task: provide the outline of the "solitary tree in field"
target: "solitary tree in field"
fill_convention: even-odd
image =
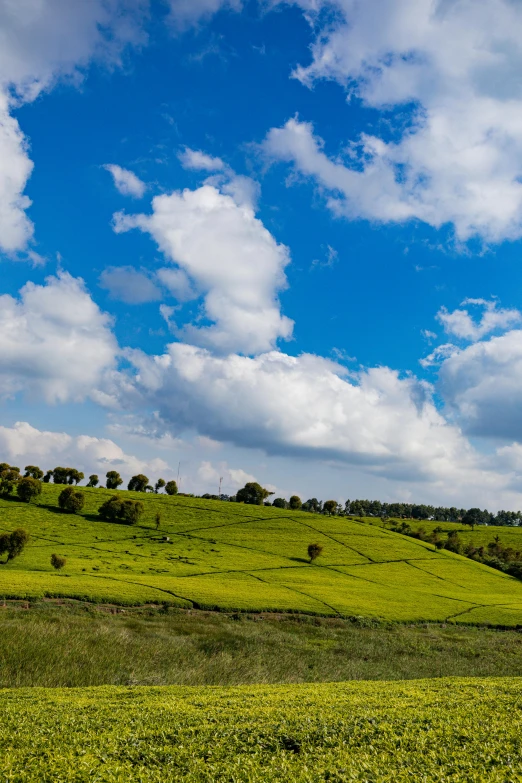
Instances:
[[[481,523],[483,519],[483,512],[478,508],[472,508],[468,509],[462,518],[462,523],[471,527],[474,531],[474,526]]]
[[[164,479],[163,478],[159,478],[155,485],[155,492],[157,493],[163,488],[166,486],[166,483]]]
[[[64,511],[71,513],[77,513],[81,511],[85,502],[85,497],[83,493],[69,486],[62,490],[58,498],[59,507]]]
[[[84,479],[84,473],[75,469],[68,469],[68,485],[72,485],[73,483],[77,485],[80,481]]]
[[[52,565],[56,570],[60,570],[65,567],[67,561],[65,557],[56,554],[52,554],[50,560]]]
[[[302,506],[302,503],[300,498],[296,495],[290,497],[289,504],[290,509],[295,510],[300,510]]]
[[[165,486],[165,490],[168,495],[175,495],[178,493],[178,489],[177,484],[175,480],[171,480],[167,482]]]
[[[20,555],[25,547],[29,540],[29,535],[26,530],[19,528],[14,531],[10,534],[4,534],[0,535],[0,555],[7,553],[7,562]]]
[[[123,481],[120,475],[117,471],[109,471],[106,475],[106,487],[109,489],[117,489],[123,482]]]
[[[326,500],[323,506],[324,513],[325,512],[330,515],[334,514],[337,509],[337,502],[334,500]]]
[[[149,483],[149,479],[143,474],[138,474],[131,478],[128,484],[128,490],[132,491],[145,492]]]
[[[36,479],[29,477],[24,477],[18,481],[16,487],[19,498],[23,501],[29,503],[41,494],[42,490],[42,482]]]
[[[53,476],[53,470],[48,470],[43,478],[43,482],[46,483],[50,483],[50,481]]]
[[[248,482],[243,489],[241,489],[237,492],[236,497],[237,502],[242,502],[247,504],[262,505],[265,499],[274,493],[269,491],[256,482]]]
[[[312,562],[316,559],[322,554],[323,548],[319,543],[313,543],[308,546],[308,555],[310,559],[310,562]]]
[[[99,484],[99,479],[98,475],[94,474],[89,475],[89,480],[87,484],[87,487],[95,487]]]
[[[282,509],[286,509],[287,507],[287,501],[283,498],[275,498],[272,504],[274,507]]]

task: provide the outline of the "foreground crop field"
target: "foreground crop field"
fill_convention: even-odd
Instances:
[[[91,601],[133,605],[164,602],[181,607],[261,611],[295,611],[327,615],[356,616],[401,621],[449,621],[510,626],[522,625],[522,583],[477,563],[369,524],[342,518],[198,499],[127,493],[143,501],[147,509],[138,526],[130,527],[102,522],[96,512],[111,491],[81,488],[87,499],[83,515],[62,514],[56,505],[60,486],[47,485],[38,506],[20,503],[16,499],[0,500],[0,532],[9,531],[21,526],[28,530],[32,540],[22,556],[0,567],[0,598],[68,597]],[[307,560],[307,546],[314,541],[323,546],[323,555],[312,565]],[[54,571],[49,560],[54,552],[65,557],[68,563],[62,572]],[[161,514],[160,530],[155,530],[155,514]]]
[[[301,783],[360,781],[376,783],[422,781],[511,783],[522,780],[522,752],[520,739],[522,728],[522,681],[518,679],[461,680],[445,679],[402,682],[218,688],[103,688],[60,690],[37,689],[0,692],[0,779],[16,783],[79,783],[96,780],[106,783],[167,783],[174,781],[210,783],[216,781]]]

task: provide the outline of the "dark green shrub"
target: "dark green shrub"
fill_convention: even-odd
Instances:
[[[175,495],[178,493],[178,489],[176,481],[172,480],[171,480],[167,482],[165,486],[165,490],[168,495]]]
[[[106,475],[106,487],[109,489],[117,489],[123,482],[123,481],[120,475],[117,471],[109,471]]]
[[[29,540],[29,535],[26,530],[19,528],[14,531],[10,534],[4,534],[0,535],[0,555],[7,553],[7,561],[9,561],[20,555],[25,547]]]
[[[336,501],[334,500],[327,500],[323,505],[323,511],[330,515],[335,514],[338,505]]]
[[[159,478],[155,485],[155,492],[157,493],[163,488],[166,486],[166,483],[164,479],[163,478]]]
[[[302,504],[301,500],[299,496],[293,495],[295,496],[291,496],[289,502],[289,506],[291,510],[300,510],[302,506]]]
[[[94,474],[89,475],[89,480],[87,484],[87,487],[95,487],[99,484],[99,479],[98,475]]]
[[[25,467],[25,477],[31,477],[39,480],[43,478],[44,474],[42,470],[38,466],[29,465]]]
[[[272,506],[278,508],[282,509],[286,509],[287,507],[287,503],[285,499],[283,498],[275,498],[272,503]]]
[[[318,557],[322,554],[323,548],[319,543],[313,543],[308,546],[308,555],[311,563]]]
[[[144,506],[141,502],[128,499],[124,500],[117,496],[113,496],[104,503],[99,509],[100,516],[107,521],[112,522],[117,522],[130,525],[137,523],[144,510]]]
[[[56,554],[52,554],[50,560],[52,565],[56,570],[60,570],[65,567],[67,561],[65,557]]]
[[[131,491],[145,492],[149,483],[149,479],[143,474],[138,474],[131,478],[128,484],[128,490]]]
[[[58,498],[58,502],[60,509],[69,513],[77,513],[81,511],[85,502],[84,494],[70,486],[69,486],[62,490]]]
[[[18,497],[23,501],[29,503],[41,494],[42,490],[42,482],[36,479],[29,477],[24,477],[17,482],[16,486]]]
[[[257,482],[247,482],[245,487],[239,490],[236,495],[236,502],[242,502],[248,504],[259,505],[263,505],[264,500],[269,496],[273,494],[264,488]]]

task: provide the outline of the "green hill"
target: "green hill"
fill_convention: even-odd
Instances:
[[[359,616],[401,621],[449,621],[510,626],[522,625],[522,582],[472,561],[372,525],[348,519],[199,499],[132,493],[125,494],[143,501],[146,510],[138,525],[132,527],[101,521],[97,514],[100,504],[114,493],[106,490],[82,488],[87,500],[82,515],[63,514],[56,505],[61,486],[45,485],[38,505],[25,504],[13,499],[0,499],[0,532],[9,532],[20,526],[26,528],[32,537],[22,556],[0,567],[0,598],[64,597],[121,604],[168,603],[183,607],[306,612],[327,615]],[[306,558],[309,543],[321,543],[324,553],[311,565]],[[66,567],[57,573],[49,561],[54,552],[68,559]],[[161,513],[161,529],[155,530],[155,515]]]

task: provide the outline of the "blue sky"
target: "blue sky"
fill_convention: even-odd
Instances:
[[[509,0],[366,0],[301,0],[266,3],[231,0],[93,0],[81,6],[61,0],[0,2],[0,245],[2,269],[0,299],[0,446],[8,462],[38,461],[44,468],[67,462],[98,474],[118,465],[125,478],[138,470],[171,478],[180,469],[186,491],[212,491],[221,474],[229,493],[253,477],[285,495],[403,499],[519,509],[522,465],[522,321],[519,288],[522,227],[522,92],[518,83],[522,10]]]

